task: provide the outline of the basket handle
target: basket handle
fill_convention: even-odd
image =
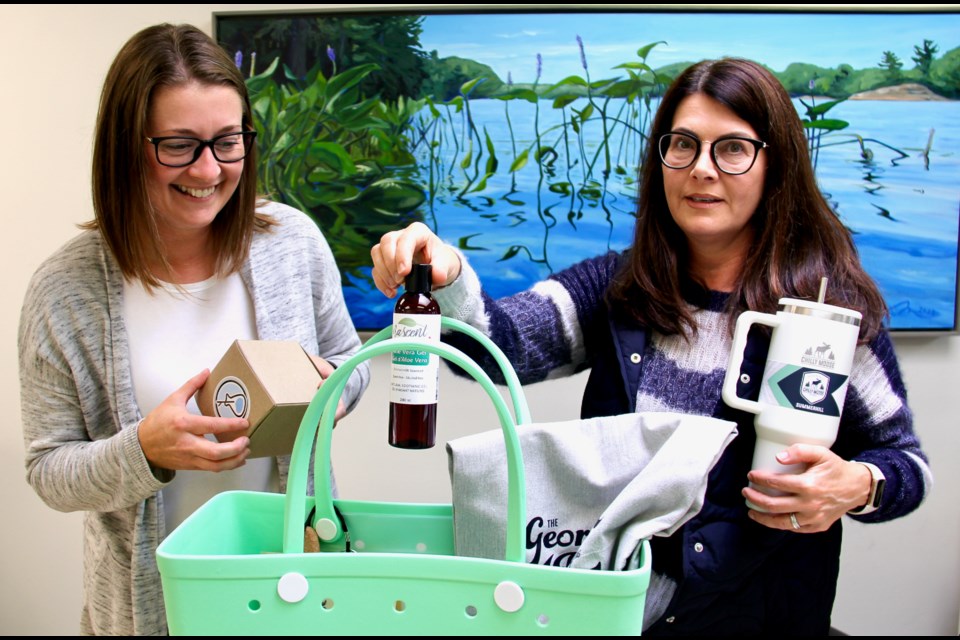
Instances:
[[[330,482],[330,453],[332,445],[333,417],[349,376],[360,363],[375,356],[403,349],[416,349],[435,354],[458,365],[478,382],[490,398],[500,420],[506,446],[508,478],[508,490],[506,546],[505,560],[521,563],[525,562],[524,539],[524,526],[526,516],[522,454],[513,419],[506,404],[488,375],[475,363],[461,351],[443,343],[420,339],[395,339],[389,338],[367,345],[338,367],[317,392],[307,409],[297,434],[291,459],[285,503],[283,553],[301,553],[303,549],[303,523],[306,517],[306,488],[311,444],[316,436],[317,440],[314,468],[317,517],[326,519],[336,525],[337,531],[332,540],[342,535],[333,506]]]

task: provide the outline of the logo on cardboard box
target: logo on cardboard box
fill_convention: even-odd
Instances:
[[[250,411],[250,403],[249,394],[246,387],[239,378],[229,376],[222,379],[216,387],[214,399],[214,411],[218,417],[233,418],[246,418]]]

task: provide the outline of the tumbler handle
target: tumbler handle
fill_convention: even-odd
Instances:
[[[733,338],[728,368],[726,372],[722,389],[722,397],[727,406],[756,414],[760,413],[762,407],[758,402],[739,397],[737,393],[737,386],[749,329],[755,324],[761,324],[776,328],[781,324],[782,319],[778,316],[752,311],[745,311],[738,318]]]

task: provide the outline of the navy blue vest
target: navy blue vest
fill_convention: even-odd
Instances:
[[[738,433],[710,474],[703,510],[669,538],[652,539],[654,569],[672,576],[678,583],[678,589],[666,613],[644,635],[722,635],[727,634],[828,635],[839,568],[841,529],[839,521],[827,532],[816,534],[797,534],[768,528],[749,520],[741,492],[751,466],[754,441],[753,415],[720,405],[715,417],[738,422]],[[647,343],[648,332],[629,320],[600,313],[592,327],[583,327],[590,345],[591,368],[582,403],[582,418],[633,412]],[[745,351],[738,392],[739,396],[756,399],[770,341],[760,331],[751,333]]]

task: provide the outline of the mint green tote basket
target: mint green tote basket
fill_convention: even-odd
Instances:
[[[301,422],[292,455],[286,494],[234,491],[217,494],[175,529],[156,552],[171,635],[640,635],[652,555],[644,541],[638,568],[626,571],[596,571],[525,564],[525,504],[523,462],[515,425],[531,422],[518,378],[500,350],[482,334],[465,324],[444,318],[443,327],[470,334],[492,353],[505,374],[516,420],[490,378],[461,351],[442,343],[393,339],[389,326],[370,339],[359,352],[338,367],[313,398]],[[332,499],[330,454],[335,409],[351,372],[364,360],[401,349],[428,351],[455,363],[478,381],[493,403],[504,433],[508,468],[507,532],[491,531],[490,536],[507,536],[504,561],[455,556],[452,505],[411,504]],[[304,553],[304,525],[309,520],[321,536],[321,552]],[[314,471],[316,500],[306,495],[310,456],[315,439]]]

